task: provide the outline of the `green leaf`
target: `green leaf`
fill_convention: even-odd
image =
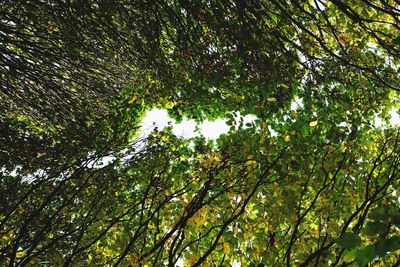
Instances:
[[[381,235],[387,232],[388,227],[387,223],[381,222],[368,222],[365,227],[365,231],[364,229],[365,234],[370,235],[374,235],[378,234]]]
[[[400,225],[400,212],[391,210],[389,211],[389,215],[391,222],[392,222],[397,225]]]
[[[400,37],[398,37],[394,39],[393,42],[394,44],[399,45],[400,43]]]
[[[395,236],[390,238],[387,240],[387,247],[389,252],[394,252],[400,249],[400,238],[399,236]]]
[[[374,220],[387,221],[388,219],[388,217],[387,210],[383,208],[376,208],[372,210],[371,210],[369,214],[369,218]]]
[[[388,251],[386,243],[387,240],[385,239],[379,239],[375,244],[375,250],[377,254],[377,255],[382,256],[384,256],[387,252]]]
[[[358,250],[356,249],[352,249],[354,250],[346,251],[343,255],[343,260],[346,262],[352,262],[355,258],[356,253]]]
[[[396,236],[395,236],[388,239],[382,239],[378,240],[375,244],[375,249],[377,253],[379,256],[383,256],[386,255],[387,252],[394,252],[399,249],[400,249],[400,237]]]
[[[337,238],[335,242],[340,246],[343,248],[350,249],[355,247],[361,244],[361,239],[357,234],[350,232],[346,232],[338,238]]]
[[[228,119],[234,119],[234,117],[231,113],[227,113],[226,116]]]
[[[357,251],[355,259],[359,266],[361,267],[365,266],[377,256],[377,254],[373,245],[369,245]]]

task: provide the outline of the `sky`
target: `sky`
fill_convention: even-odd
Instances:
[[[163,110],[155,108],[146,114],[146,116],[141,123],[141,132],[138,136],[146,136],[156,127],[160,130],[170,124],[173,126],[173,133],[177,136],[187,138],[198,136],[201,134],[208,139],[217,139],[220,135],[228,132],[230,127],[226,123],[226,119],[218,119],[214,121],[209,121],[207,120],[198,126],[199,131],[196,131],[196,122],[193,120],[183,119],[181,123],[176,123],[173,119],[168,116],[167,110]],[[393,108],[390,113],[391,117],[390,124],[400,126],[400,118],[397,109]],[[301,100],[295,100],[291,107],[292,110],[301,109],[303,106]],[[256,119],[256,116],[252,115],[246,115],[244,118],[244,123],[250,122]],[[380,127],[384,127],[383,121],[376,116],[375,121],[375,126]]]
[[[220,135],[228,132],[230,127],[226,123],[226,119],[218,119],[214,121],[205,120],[202,124],[198,125],[199,131],[196,131],[196,122],[193,120],[183,119],[181,123],[175,123],[175,121],[169,117],[166,110],[163,110],[154,108],[146,114],[146,116],[141,123],[141,132],[138,136],[146,136],[156,127],[160,130],[165,127],[169,125],[169,122],[173,127],[173,132],[176,136],[181,137],[188,138],[198,136],[201,134],[206,138],[211,139],[217,139]],[[244,123],[250,122],[256,119],[256,117],[252,115],[245,115],[244,118]]]

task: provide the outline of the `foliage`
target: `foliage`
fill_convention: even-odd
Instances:
[[[399,265],[400,223],[399,199],[400,169],[399,127],[389,124],[392,108],[399,108],[399,4],[395,1],[352,0],[306,1],[131,1],[46,1],[31,0],[22,2],[4,1],[0,4],[0,165],[0,262],[5,266],[118,266],[174,266],[179,263],[189,266],[230,266],[237,262],[245,266],[334,266]],[[184,116],[198,120],[226,117],[230,131],[216,140],[207,140],[203,137],[179,138],[172,134],[171,127],[161,130],[156,129],[147,137],[139,136],[139,123],[145,112],[153,107],[165,108],[177,121]],[[244,125],[243,118],[235,119],[237,112],[256,115],[257,119]],[[384,126],[376,126],[377,117],[382,120]]]

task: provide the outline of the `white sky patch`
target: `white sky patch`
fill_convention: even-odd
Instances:
[[[379,115],[375,115],[374,120],[374,126],[377,128],[383,128],[385,125],[382,119],[377,116]]]
[[[303,101],[301,98],[295,98],[291,104],[291,110],[294,110],[295,111],[299,109],[303,109],[304,106]]]
[[[200,132],[207,138],[213,139],[217,139],[221,134],[225,134],[229,131],[229,127],[226,123],[226,120],[220,119],[216,120],[212,122],[208,121],[203,122],[200,126]]]
[[[227,119],[219,119],[212,121],[207,120],[202,123],[198,125],[196,123],[194,120],[189,120],[184,118],[181,123],[176,123],[173,119],[168,116],[167,110],[161,110],[155,108],[149,111],[144,119],[141,123],[141,132],[138,136],[147,136],[156,126],[160,130],[170,125],[173,127],[173,132],[176,136],[180,137],[189,138],[199,136],[201,134],[206,138],[213,139],[217,139],[220,135],[228,132],[230,128],[226,123]],[[254,121],[257,118],[253,115],[247,115],[243,118],[245,123]],[[198,129],[196,132],[196,125]]]
[[[400,111],[396,108],[392,108],[390,112],[391,119],[390,120],[391,125],[394,125],[399,126],[400,124],[400,117],[398,111]]]
[[[147,133],[147,134],[152,131],[155,127],[157,127],[161,129],[166,127],[167,125],[168,127],[168,122],[172,122],[173,121],[168,115],[167,110],[153,109],[151,111],[147,112],[146,117],[142,120],[141,125],[141,132],[138,136],[142,136],[142,133]]]
[[[111,163],[115,160],[118,159],[114,156],[113,156],[109,155],[111,156],[106,156],[99,158],[94,159],[96,160],[92,160],[88,163],[87,163],[86,167],[96,169],[104,167]]]
[[[382,120],[383,119],[379,117],[379,114],[375,114],[373,124],[375,126],[373,127],[386,129],[395,126],[393,127],[397,127],[400,126],[400,122],[399,109],[395,107],[393,107],[389,112],[390,120],[389,118],[389,123],[386,122]]]
[[[313,2],[315,1],[311,1],[309,2],[311,6],[322,11],[325,10],[325,4],[326,6],[325,0],[316,0],[318,1]]]
[[[219,119],[212,121],[207,120],[198,125],[194,120],[183,119],[180,123],[176,123],[174,119],[170,118],[166,110],[154,108],[148,112],[146,116],[141,123],[141,131],[138,135],[142,138],[147,137],[150,132],[156,127],[160,130],[168,126],[172,126],[174,134],[179,137],[188,138],[194,137],[202,135],[206,138],[211,139],[217,139],[220,135],[228,132],[230,128],[226,123],[227,119]],[[393,108],[390,112],[391,118],[389,123],[393,126],[400,126],[400,118],[397,108]],[[291,106],[291,110],[295,110],[304,109],[303,101],[300,97],[293,100]],[[374,121],[374,127],[388,127],[378,116],[375,116]],[[247,115],[243,117],[243,124],[252,122],[258,118],[253,115]],[[235,111],[235,118],[238,123],[240,115]],[[346,126],[345,121],[338,126]],[[275,136],[274,132],[271,127],[272,136]]]
[[[234,260],[232,267],[241,267],[241,263],[236,260]]]

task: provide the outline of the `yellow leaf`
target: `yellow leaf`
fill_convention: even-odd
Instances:
[[[137,264],[139,261],[139,257],[135,255],[132,255],[130,258],[131,267],[132,266],[137,266]]]
[[[26,253],[23,251],[18,252],[16,254],[16,258],[22,258]]]
[[[195,255],[191,255],[190,257],[186,259],[186,263],[189,265],[193,265],[197,260],[197,257]]]
[[[289,86],[286,84],[285,84],[281,83],[283,84],[279,84],[286,89],[289,89]]]
[[[270,97],[272,98],[267,98],[268,103],[269,102],[273,102],[272,103],[277,101],[278,100],[274,97]]]
[[[226,255],[227,254],[230,252],[230,248],[229,244],[225,242],[224,244],[223,242],[223,251]]]
[[[248,172],[249,171],[250,171],[254,170],[257,166],[257,161],[253,160],[250,160],[246,162]]]
[[[344,42],[348,42],[352,40],[352,36],[350,34],[346,33],[345,33],[341,35],[340,35],[339,39]]]
[[[132,104],[134,102],[136,102],[134,101],[138,98],[136,96],[132,96],[129,101],[129,104]]]
[[[203,167],[207,169],[209,169],[212,165],[213,161],[212,158],[208,158],[204,160],[203,163]]]
[[[290,142],[290,136],[289,135],[285,135],[284,138],[285,143],[286,142]]]
[[[251,238],[252,236],[252,234],[247,231],[245,231],[243,235],[245,240],[247,240]]]
[[[314,121],[310,122],[309,126],[311,127],[315,127],[318,123],[317,119],[316,121]]]
[[[165,106],[167,109],[171,109],[172,108],[175,106],[175,103],[170,101],[166,103]]]
[[[267,124],[264,122],[262,122],[260,126],[262,130],[263,129],[266,129],[267,128]]]

